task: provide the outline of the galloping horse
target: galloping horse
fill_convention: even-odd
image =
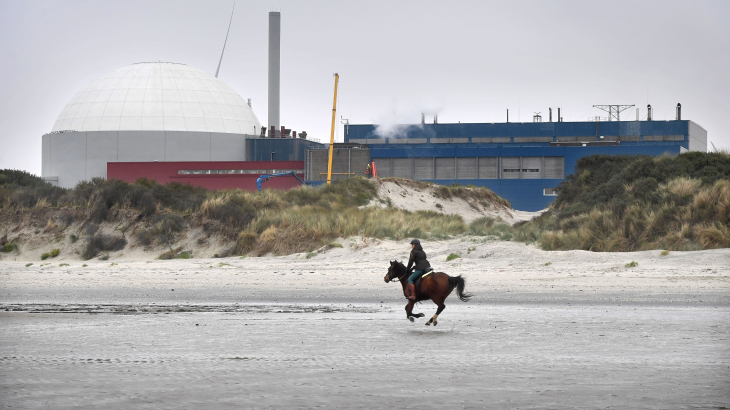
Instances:
[[[424,325],[437,325],[437,320],[438,316],[445,308],[444,301],[455,287],[457,295],[461,301],[467,302],[473,295],[464,292],[465,281],[460,275],[456,277],[452,277],[442,272],[431,272],[421,279],[420,284],[416,290],[416,300],[409,300],[405,308],[408,319],[413,323],[415,318],[423,317],[424,313],[411,313],[416,301],[431,300],[438,306],[437,313]],[[409,273],[405,265],[399,261],[391,261],[390,266],[383,280],[387,283],[395,279],[400,280],[404,294],[407,298],[407,280]]]

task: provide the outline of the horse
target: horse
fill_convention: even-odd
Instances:
[[[409,300],[405,308],[408,320],[414,323],[414,318],[424,317],[424,313],[413,313],[413,308],[416,302],[427,300],[432,300],[438,307],[437,312],[425,325],[429,326],[432,324],[436,326],[438,317],[445,308],[444,301],[455,288],[457,295],[461,301],[466,302],[473,296],[472,294],[464,293],[465,281],[460,275],[456,277],[452,277],[445,273],[432,271],[420,280],[420,284],[416,289],[416,300]],[[399,280],[403,288],[404,296],[408,296],[407,290],[409,273],[405,265],[399,261],[391,261],[390,266],[383,280],[387,283],[395,279]]]

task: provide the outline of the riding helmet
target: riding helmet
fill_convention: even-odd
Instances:
[[[413,239],[410,243],[410,244],[415,245],[420,245],[420,241],[417,239]]]

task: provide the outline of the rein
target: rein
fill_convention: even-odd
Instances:
[[[404,273],[401,275],[396,277],[398,280],[400,282],[404,276],[408,275],[408,270],[406,269]],[[389,280],[392,282],[394,282],[394,279]]]

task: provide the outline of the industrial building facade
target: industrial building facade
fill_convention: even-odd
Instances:
[[[473,124],[424,124],[402,127],[394,138],[379,136],[376,125],[350,125],[346,127],[345,143],[367,147],[380,177],[398,177],[428,181],[447,185],[454,184],[484,186],[510,201],[515,209],[530,211],[540,210],[549,205],[557,194],[556,189],[566,176],[573,173],[578,159],[584,156],[596,154],[619,155],[632,155],[639,154],[657,156],[667,153],[675,155],[687,151],[706,151],[707,133],[703,128],[691,121],[671,121],[572,122]]]

